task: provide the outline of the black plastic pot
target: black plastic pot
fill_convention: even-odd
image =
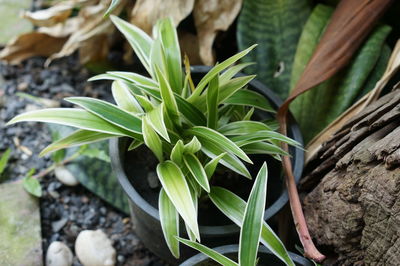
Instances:
[[[157,207],[158,191],[141,192],[143,187],[147,185],[147,180],[146,163],[136,163],[137,160],[127,159],[127,157],[133,157],[127,151],[128,143],[126,138],[120,138],[110,140],[110,156],[113,169],[122,187],[128,196],[130,203],[131,215],[135,232],[139,237],[147,248],[160,257],[172,264],[179,263],[170,253],[164,240],[159,218],[159,213]],[[199,227],[202,243],[210,247],[215,247],[234,243],[238,243],[240,229],[235,225],[230,223],[216,226],[211,224],[202,225],[201,220]],[[288,195],[278,174],[275,179],[280,181],[279,186],[271,189],[271,194],[277,193],[277,195],[267,207],[264,216],[265,220],[269,219],[277,213],[288,201]],[[249,83],[249,88],[262,94],[268,99],[273,107],[277,108],[282,102],[273,92],[257,81],[254,80]],[[292,159],[294,174],[297,183],[301,176],[304,160],[304,152],[300,149],[291,147],[290,152]],[[299,128],[292,117],[289,117],[288,130],[288,136],[302,143],[302,137]],[[195,82],[198,82],[204,74],[208,72],[209,67],[203,66],[192,67],[192,76]],[[181,245],[181,262],[194,254],[193,250],[185,246]],[[276,160],[268,164],[270,169],[271,164],[280,171],[280,165]],[[218,220],[214,214],[205,214],[211,219]],[[264,118],[272,115],[260,113],[260,117]],[[184,235],[184,226],[180,226]],[[274,178],[269,178],[269,182]],[[274,171],[269,170],[270,174]]]
[[[281,261],[264,246],[260,246],[258,253],[259,262],[256,266],[275,266],[286,265]],[[183,262],[180,266],[203,266],[220,265],[215,262],[202,253],[196,255]],[[237,245],[227,245],[223,246],[213,249],[216,251],[236,261],[237,261],[239,246]],[[289,252],[289,255],[292,259],[295,264],[299,266],[311,266],[314,264],[305,258],[293,253]]]

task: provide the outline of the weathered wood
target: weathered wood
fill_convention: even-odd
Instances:
[[[305,177],[300,185],[303,195],[304,211],[311,234],[316,242],[336,254],[335,265],[400,265],[400,90],[396,90],[380,99],[351,120],[329,140],[307,166]]]

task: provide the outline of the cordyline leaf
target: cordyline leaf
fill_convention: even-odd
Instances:
[[[40,152],[39,156],[43,156],[52,152],[62,149],[77,146],[79,146],[110,138],[119,136],[105,133],[86,130],[78,130],[63,138],[52,143]]]
[[[120,108],[128,112],[135,113],[133,114],[139,113],[143,113],[143,110],[138,102],[134,97],[130,91],[129,87],[127,86],[125,82],[117,80],[112,83],[112,94],[115,101]]]
[[[252,188],[244,213],[243,223],[241,227],[239,245],[239,264],[245,266],[252,266],[256,264],[257,254],[262,229],[264,212],[266,201],[268,171],[266,163],[264,162],[257,176]]]
[[[243,222],[244,215],[246,206],[246,202],[238,196],[233,193],[225,188],[213,186],[209,195],[210,198],[217,208],[236,224],[241,227]],[[289,255],[285,247],[279,238],[268,225],[266,222],[263,222],[261,233],[261,237],[260,242],[264,245],[274,254],[284,262],[288,265],[295,265]]]
[[[275,113],[276,112],[272,106],[271,106],[266,98],[260,94],[256,92],[248,90],[238,90],[228,98],[224,101],[224,103],[234,105],[250,106],[253,107],[269,112]]]
[[[178,237],[177,238],[180,242],[201,252],[220,264],[224,266],[237,266],[239,265],[227,257],[219,253],[208,247],[194,241],[189,240]]]
[[[196,238],[200,241],[200,236],[197,221],[197,214],[189,188],[184,176],[179,168],[176,164],[171,161],[166,161],[157,165],[157,174],[164,189],[166,193],[185,222],[189,227],[191,231],[195,234]]]
[[[310,1],[306,0],[281,0],[277,1],[269,0],[247,0],[243,2],[243,7],[238,20],[237,37],[239,49],[242,49],[254,43],[260,44],[257,53],[253,53],[243,59],[243,62],[254,62],[258,63],[245,69],[245,73],[257,74],[257,78],[274,91],[283,99],[287,97],[289,91],[290,77],[292,65],[296,48],[303,26],[309,15],[312,6]]]
[[[152,72],[150,65],[150,51],[153,44],[153,40],[143,31],[139,28],[117,17],[118,16],[111,15],[110,17],[112,21],[122,34],[123,34],[130,44],[141,62],[150,75]]]
[[[391,2],[391,0],[346,0],[339,3],[324,34],[319,43],[313,55],[289,97],[278,110],[278,119],[280,123],[281,134],[287,134],[287,123],[286,118],[289,105],[297,96],[331,77],[346,65],[350,60],[352,56],[372,29],[374,24],[384,12]],[[296,228],[303,246],[305,256],[319,262],[326,258],[315,247],[310,236],[301,207],[292,168],[291,162],[288,156],[283,156],[283,164],[286,175],[286,182],[288,189],[290,203]],[[288,152],[288,145],[283,143],[284,150]],[[338,47],[344,47],[339,50]]]
[[[196,156],[190,153],[188,153],[183,155],[183,159],[186,166],[197,182],[204,190],[208,192],[210,191],[210,187],[208,181],[207,175],[201,163]]]
[[[160,220],[161,225],[165,240],[169,249],[175,258],[179,258],[180,254],[179,249],[179,242],[176,238],[179,234],[179,216],[173,204],[168,197],[163,188],[161,188],[159,196],[159,201],[158,201]]]
[[[136,116],[121,109],[116,106],[105,101],[93,98],[85,97],[69,97],[64,100],[77,105],[113,124],[120,127],[139,135],[141,134],[141,119]]]
[[[41,110],[24,113],[17,116],[7,123],[7,125],[13,124],[19,122],[25,122],[29,121],[38,122],[54,123],[74,127],[91,131],[101,132],[104,133],[121,136],[130,136],[135,138],[140,136],[122,128],[110,123],[95,115],[85,110],[81,110],[73,108],[49,108]]]
[[[183,83],[182,76],[182,66],[181,54],[177,35],[174,24],[171,18],[168,18],[157,21],[158,36],[156,37],[160,38],[162,46],[164,50],[165,62],[168,67],[167,70],[169,83],[171,87],[174,92],[180,94],[182,90]]]

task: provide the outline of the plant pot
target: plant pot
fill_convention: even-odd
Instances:
[[[260,245],[258,252],[258,256],[259,260],[257,266],[280,266],[285,264],[280,260],[265,247]],[[205,255],[201,253],[196,255],[183,262],[180,266],[207,266],[220,265]],[[216,251],[236,261],[237,261],[239,246],[237,245],[227,245],[223,246],[213,249]],[[299,266],[313,266],[313,263],[305,258],[291,252],[288,252],[294,263]]]
[[[110,156],[113,169],[130,202],[131,216],[135,232],[147,248],[160,257],[172,264],[179,263],[170,253],[164,240],[159,218],[159,213],[157,207],[159,188],[150,189],[147,181],[149,176],[154,178],[155,172],[155,164],[148,158],[152,157],[151,152],[141,149],[145,154],[139,155],[137,150],[127,152],[128,143],[126,138],[120,138],[110,140]],[[215,247],[234,243],[238,243],[240,228],[228,220],[221,224],[220,220],[227,219],[216,209],[202,214],[199,209],[199,219],[205,217],[207,221],[198,220],[202,243],[210,247]],[[269,175],[277,177],[268,179],[268,193],[271,197],[267,201],[267,208],[264,215],[265,220],[271,219],[288,201],[288,195],[282,180],[279,176],[281,171],[280,163],[265,155],[262,160],[267,160]],[[254,80],[249,83],[249,88],[263,94],[270,102],[275,109],[283,102],[272,92],[258,81]],[[304,152],[300,149],[291,147],[289,152],[292,156],[293,169],[296,182],[300,180],[304,161]],[[302,144],[302,137],[299,128],[292,117],[288,119],[288,135]],[[192,67],[192,76],[194,81],[198,82],[210,68],[203,66]],[[183,261],[194,254],[193,250],[181,244],[181,257],[179,261]],[[258,114],[261,118],[272,117],[270,113],[262,112]],[[181,226],[181,234],[185,237],[184,226]],[[252,184],[249,183],[247,194],[250,190]],[[253,174],[257,173],[258,169],[253,169]],[[252,182],[245,178],[241,178],[246,182]],[[246,195],[239,195],[247,199]]]

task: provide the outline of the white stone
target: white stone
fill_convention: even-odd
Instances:
[[[55,175],[58,180],[65,185],[70,186],[75,186],[79,184],[79,182],[68,169],[63,166],[59,166],[55,168]]]
[[[46,266],[71,266],[73,261],[73,256],[72,252],[68,247],[68,246],[63,243],[58,241],[53,241],[48,248],[46,255]]]
[[[99,230],[85,230],[80,232],[76,240],[75,245],[75,252],[81,263],[85,266],[111,266],[115,265],[116,261],[116,252],[112,245],[111,241],[103,231]]]

